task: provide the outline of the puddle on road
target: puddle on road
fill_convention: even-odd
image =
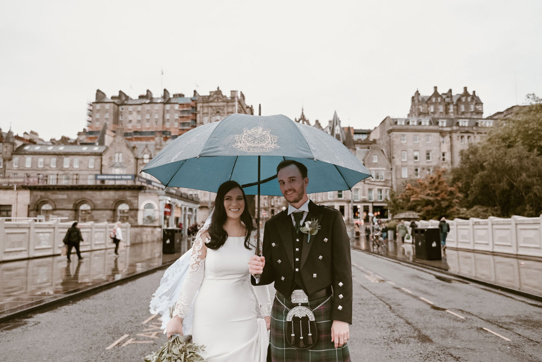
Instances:
[[[436,279],[437,279],[444,282],[449,283],[457,282],[465,284],[469,284],[468,282],[461,280],[453,279],[441,276],[435,275],[434,275]]]
[[[444,311],[447,309],[443,308],[433,305],[431,305],[431,309],[437,310],[440,311]]]

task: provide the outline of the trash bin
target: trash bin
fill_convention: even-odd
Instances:
[[[413,230],[415,247],[415,252],[416,258],[428,260],[441,260],[442,258],[441,254],[440,239],[440,228],[417,228]]]
[[[163,254],[173,254],[181,250],[181,233],[180,229],[172,228],[163,229]]]

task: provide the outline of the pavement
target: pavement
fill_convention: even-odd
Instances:
[[[450,275],[489,286],[498,289],[521,295],[535,300],[542,301],[542,258],[496,253],[478,252],[448,248],[440,255],[441,259],[435,260],[428,260],[417,256],[415,245],[408,243],[403,243],[398,240],[388,240],[379,247],[374,246],[362,236],[352,240],[352,248],[377,256],[386,258],[420,267],[433,269]]]
[[[0,263],[0,323],[14,318],[33,313],[65,303],[167,267],[183,253],[162,254],[162,242],[135,244],[121,250],[116,258],[112,249],[87,252],[82,253],[84,260],[78,261],[76,256],[72,254],[72,262],[68,263],[65,256],[57,256]],[[441,260],[426,260],[416,257],[415,249],[412,244],[403,244],[399,241],[388,241],[385,246],[375,249],[363,238],[352,239],[352,247],[369,254],[416,266],[440,271],[449,275],[466,279],[542,301],[542,260],[535,258],[509,256],[448,249]],[[189,244],[186,238],[182,250]]]
[[[182,242],[182,251],[173,254],[162,254],[162,242],[133,244],[119,249],[119,256],[115,255],[113,249],[90,251],[81,253],[84,260],[79,260],[75,254],[71,255],[71,263],[67,262],[66,256],[56,256],[4,262],[0,262],[0,323],[21,316],[46,309],[76,299],[153,272],[159,269],[167,267],[180,257],[183,251],[187,249],[188,242],[186,238]]]

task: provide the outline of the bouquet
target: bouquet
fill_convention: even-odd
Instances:
[[[149,355],[144,358],[144,362],[206,362],[200,354],[206,347],[198,345],[192,342],[192,335],[184,336],[176,334],[171,337],[160,349],[160,350]],[[173,308],[169,309],[170,318],[173,318]]]
[[[173,337],[164,344],[158,352],[155,352],[145,357],[144,362],[204,362],[205,360],[201,357],[200,352],[204,350],[205,346],[200,346],[193,343],[191,336],[174,335]]]

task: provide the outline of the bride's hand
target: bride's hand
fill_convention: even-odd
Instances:
[[[175,315],[168,323],[166,327],[166,331],[168,339],[175,334],[183,335],[182,329],[183,325],[183,321],[180,317],[176,316]]]
[[[266,316],[265,318],[264,316],[265,323],[266,321],[266,326],[267,330],[270,330],[271,317],[270,316]]]

